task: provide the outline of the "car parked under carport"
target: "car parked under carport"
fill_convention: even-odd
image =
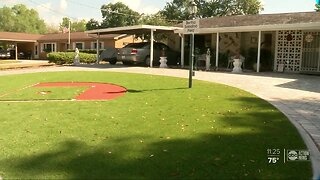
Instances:
[[[143,42],[139,43],[131,43],[126,46],[123,48],[119,49],[117,60],[123,62],[123,64],[135,64],[142,63],[148,66],[150,66],[150,54],[151,42]],[[157,66],[161,63],[159,61],[161,56],[163,56],[167,57],[167,64],[170,65],[176,65],[179,63],[180,59],[180,52],[175,51],[163,43],[155,42],[154,44],[153,55],[154,59],[153,62],[153,66]]]

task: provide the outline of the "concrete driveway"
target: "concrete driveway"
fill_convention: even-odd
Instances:
[[[245,90],[254,94],[261,98],[266,100],[272,104],[285,114],[296,127],[306,143],[311,153],[313,167],[315,178],[320,176],[320,76],[315,76],[295,74],[271,73],[259,73],[239,74],[212,72],[196,72],[195,79],[220,83],[239,88]],[[7,71],[0,71],[0,75],[30,73],[37,72],[60,71],[108,71],[132,73],[138,73],[160,75],[188,78],[188,71],[179,69],[162,69],[154,68],[132,67],[126,67],[119,65],[114,66],[106,65],[82,65],[77,67],[72,66],[68,67],[51,67],[35,69],[30,69]],[[186,87],[188,86],[188,82],[186,79]]]

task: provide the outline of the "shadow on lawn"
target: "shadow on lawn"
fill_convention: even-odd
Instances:
[[[256,178],[263,177],[268,179],[277,178],[303,178],[311,168],[304,164],[289,164],[285,166],[281,164],[277,166],[271,167],[267,164],[266,149],[270,147],[266,144],[260,147],[252,144],[251,140],[254,139],[255,134],[250,134],[230,136],[222,135],[211,135],[207,134],[195,139],[187,139],[157,142],[149,145],[138,157],[127,159],[126,154],[131,151],[130,147],[122,147],[121,151],[109,153],[106,149],[107,143],[98,146],[93,148],[79,141],[67,141],[59,145],[59,150],[53,151],[19,159],[11,160],[14,164],[14,168],[26,178],[39,178],[52,173],[56,175],[63,174],[68,174],[67,178],[84,179],[129,179],[144,178],[149,179],[184,178],[209,179],[213,178],[222,179]],[[117,145],[117,140],[112,141],[112,146],[121,146],[125,143],[124,141],[121,145]],[[257,138],[254,142],[258,142]]]
[[[1,163],[11,164],[12,171],[18,173],[25,178],[43,178],[53,174],[59,178],[92,179],[165,179],[169,178],[178,179],[190,178],[195,179],[242,179],[246,178],[253,179],[260,178],[271,179],[275,178],[280,179],[289,178],[298,179],[311,177],[311,163],[293,163],[269,165],[266,152],[267,148],[299,148],[303,146],[294,128],[284,120],[276,120],[283,115],[278,112],[254,112],[250,111],[244,116],[235,112],[222,112],[221,116],[217,121],[223,123],[215,127],[212,123],[213,129],[203,133],[193,133],[192,138],[142,137],[151,141],[143,145],[140,151],[133,147],[132,142],[139,142],[140,137],[124,137],[106,140],[95,146],[90,145],[80,141],[70,140],[57,145],[56,150],[14,159],[8,159]],[[253,106],[258,106],[253,98],[245,98],[241,100]],[[185,131],[192,131],[192,127],[188,126]],[[271,106],[263,106],[257,108],[267,108]],[[216,127],[225,128],[217,131]]]

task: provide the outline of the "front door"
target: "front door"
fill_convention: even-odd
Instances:
[[[304,32],[303,52],[303,54],[301,66],[301,72],[316,72],[314,73],[320,72],[320,32]]]

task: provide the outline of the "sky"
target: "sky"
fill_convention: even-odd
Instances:
[[[45,20],[47,24],[51,25],[56,26],[61,22],[63,17],[69,17],[74,20],[78,20],[83,19],[88,20],[92,18],[101,21],[102,19],[100,9],[103,4],[113,3],[118,2],[122,2],[127,5],[132,9],[140,13],[151,14],[156,12],[163,8],[167,2],[171,0],[0,0],[0,7],[7,6],[11,7],[12,6],[19,3],[27,5],[30,8],[36,9],[39,13],[40,17]],[[260,12],[263,14],[281,13],[292,12],[301,12],[314,11],[315,0],[261,0],[264,5],[264,11]]]

